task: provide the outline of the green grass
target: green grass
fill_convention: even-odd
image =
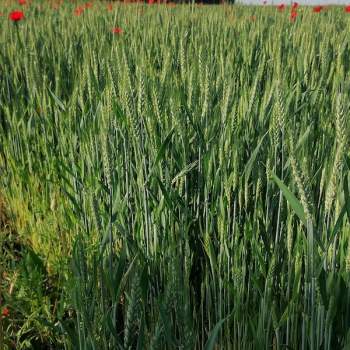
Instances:
[[[17,5],[0,4],[0,46],[0,184],[1,310],[6,306],[11,313],[0,320],[0,349],[40,349],[348,349],[350,345],[350,275],[349,122],[349,93],[350,17],[337,7],[315,14],[307,7],[299,9],[295,23],[289,21],[289,10],[279,14],[274,7],[204,6],[185,5],[177,7],[115,4],[110,13],[101,2],[74,17],[75,4],[65,3],[56,11],[38,1],[24,8],[26,18],[15,25],[7,19],[7,13]],[[114,26],[124,29],[121,35],[111,33]]]

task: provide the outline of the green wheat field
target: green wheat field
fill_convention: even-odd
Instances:
[[[350,154],[349,150],[350,42],[350,15],[340,7],[330,7],[318,12],[301,5],[292,19],[290,6],[280,11],[272,6],[150,4],[28,0],[21,6],[16,0],[0,2],[0,221],[0,349],[149,350],[153,349],[206,350],[325,350],[350,349]],[[23,18],[8,17],[12,10],[23,11]]]

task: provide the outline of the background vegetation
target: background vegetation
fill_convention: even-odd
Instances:
[[[288,10],[279,14],[275,8],[119,5],[108,11],[105,4],[96,4],[74,17],[75,4],[64,3],[53,10],[51,2],[40,6],[35,3],[23,8],[26,18],[16,24],[0,16],[0,169],[1,292],[0,345],[8,349],[348,349],[350,317],[349,170],[349,50],[349,17],[338,7],[316,14],[302,7],[295,22],[290,22]],[[13,4],[0,10],[6,14]],[[112,33],[117,26],[122,32]]]

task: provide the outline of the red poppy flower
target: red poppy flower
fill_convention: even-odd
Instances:
[[[9,316],[10,313],[8,308],[6,306],[2,311],[2,315],[4,318]]]
[[[283,2],[281,5],[280,3],[277,7],[278,11],[284,11],[285,7],[285,5]]]
[[[297,9],[299,7],[299,3],[297,2],[293,2],[292,5],[292,9]]]
[[[350,13],[350,5],[349,5],[345,7],[344,10],[346,13]]]
[[[117,34],[122,34],[123,32],[123,30],[119,27],[114,28],[112,29],[112,33]]]
[[[316,13],[320,13],[324,7],[322,6],[316,6],[314,7],[313,8],[313,12]]]
[[[108,4],[107,6],[107,10],[110,11],[114,10],[113,9],[113,5],[112,4]]]
[[[75,16],[79,16],[84,12],[84,8],[80,6],[78,6],[74,11]]]
[[[295,10],[292,10],[291,12],[290,19],[293,23],[295,21],[298,14]]]
[[[91,2],[87,2],[85,5],[85,9],[91,8],[93,5]]]
[[[154,0],[147,0],[147,3],[150,5],[154,4]]]
[[[16,11],[12,11],[9,16],[9,19],[15,22],[22,20],[24,17],[24,13],[22,11],[14,10]]]
[[[19,5],[23,5],[21,6],[26,5],[26,0],[18,0]]]

